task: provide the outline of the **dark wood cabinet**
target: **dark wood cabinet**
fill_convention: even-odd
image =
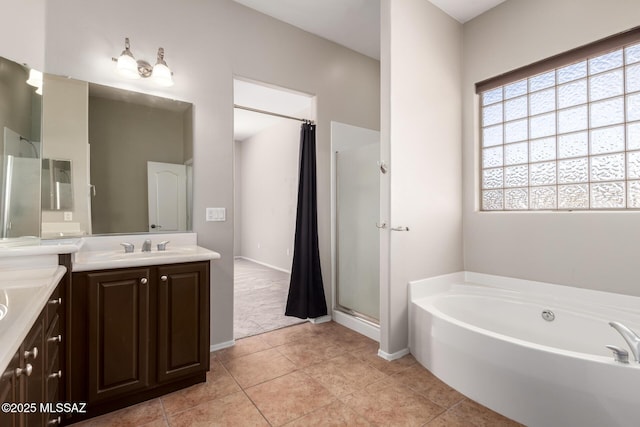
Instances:
[[[207,264],[202,263],[197,265],[178,265],[158,267],[159,282],[158,291],[158,343],[157,348],[158,358],[157,377],[159,384],[182,376],[200,371],[204,365],[208,366],[209,356],[209,314],[208,273]]]
[[[126,393],[146,388],[149,384],[149,332],[150,270],[146,268],[87,273],[89,291],[89,346],[87,350],[89,355],[89,391],[88,402],[93,403]]]
[[[21,401],[20,397],[19,378],[15,375],[16,369],[20,368],[20,351],[17,351],[13,357],[7,368],[0,378],[0,402],[13,404]],[[9,427],[20,426],[19,422],[20,413],[0,411],[0,426]]]
[[[60,319],[64,315],[61,295],[64,291],[64,284],[60,284],[56,289],[17,351],[9,365],[0,378],[0,402],[5,403],[26,404],[28,409],[15,412],[0,411],[0,427],[38,427],[59,424],[63,419],[53,410],[42,410],[41,404],[54,404],[62,400],[62,387],[58,381],[63,375],[61,361],[63,354],[61,347],[64,334]]]
[[[205,380],[209,365],[209,261],[145,267],[138,267],[74,273],[71,284],[70,303],[70,335],[69,360],[73,367],[72,375],[67,380],[67,401],[88,401],[88,415],[73,418],[74,421],[94,416],[152,398]]]

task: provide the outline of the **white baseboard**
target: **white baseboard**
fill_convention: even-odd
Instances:
[[[385,352],[380,349],[378,351],[378,356],[388,361],[392,361],[400,358],[410,353],[409,347],[404,349],[397,352],[391,353],[389,353]]]
[[[214,352],[225,348],[231,347],[235,344],[235,340],[230,340],[232,341],[221,342],[223,343],[214,344],[210,345],[210,352]]]
[[[308,318],[307,320],[311,323],[316,324],[325,323],[331,321],[332,319],[331,315],[326,315],[316,318]]]
[[[235,256],[234,259],[242,259],[253,262],[260,265],[279,271],[289,274],[291,274],[290,270],[287,270],[267,263],[250,258],[243,256]]]
[[[380,331],[379,327],[356,317],[347,314],[337,310],[333,310],[333,318],[336,323],[340,324],[373,340],[380,342]]]

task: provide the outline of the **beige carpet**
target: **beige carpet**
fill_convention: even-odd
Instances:
[[[304,322],[304,320],[284,315],[288,293],[290,275],[244,259],[235,259],[234,264],[235,271],[234,276],[234,338],[236,339],[259,334],[295,324]]]

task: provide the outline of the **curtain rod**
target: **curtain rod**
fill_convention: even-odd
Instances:
[[[312,124],[316,123],[312,120],[306,119],[285,115],[268,111],[253,108],[234,104],[234,108],[240,109],[253,112],[270,115],[282,118],[300,121]]]

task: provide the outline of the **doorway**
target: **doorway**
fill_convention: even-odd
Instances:
[[[234,339],[258,334],[305,321],[284,315],[288,292],[294,242],[297,194],[300,129],[301,122],[294,118],[311,119],[313,97],[281,88],[241,79],[234,79],[234,202]]]

